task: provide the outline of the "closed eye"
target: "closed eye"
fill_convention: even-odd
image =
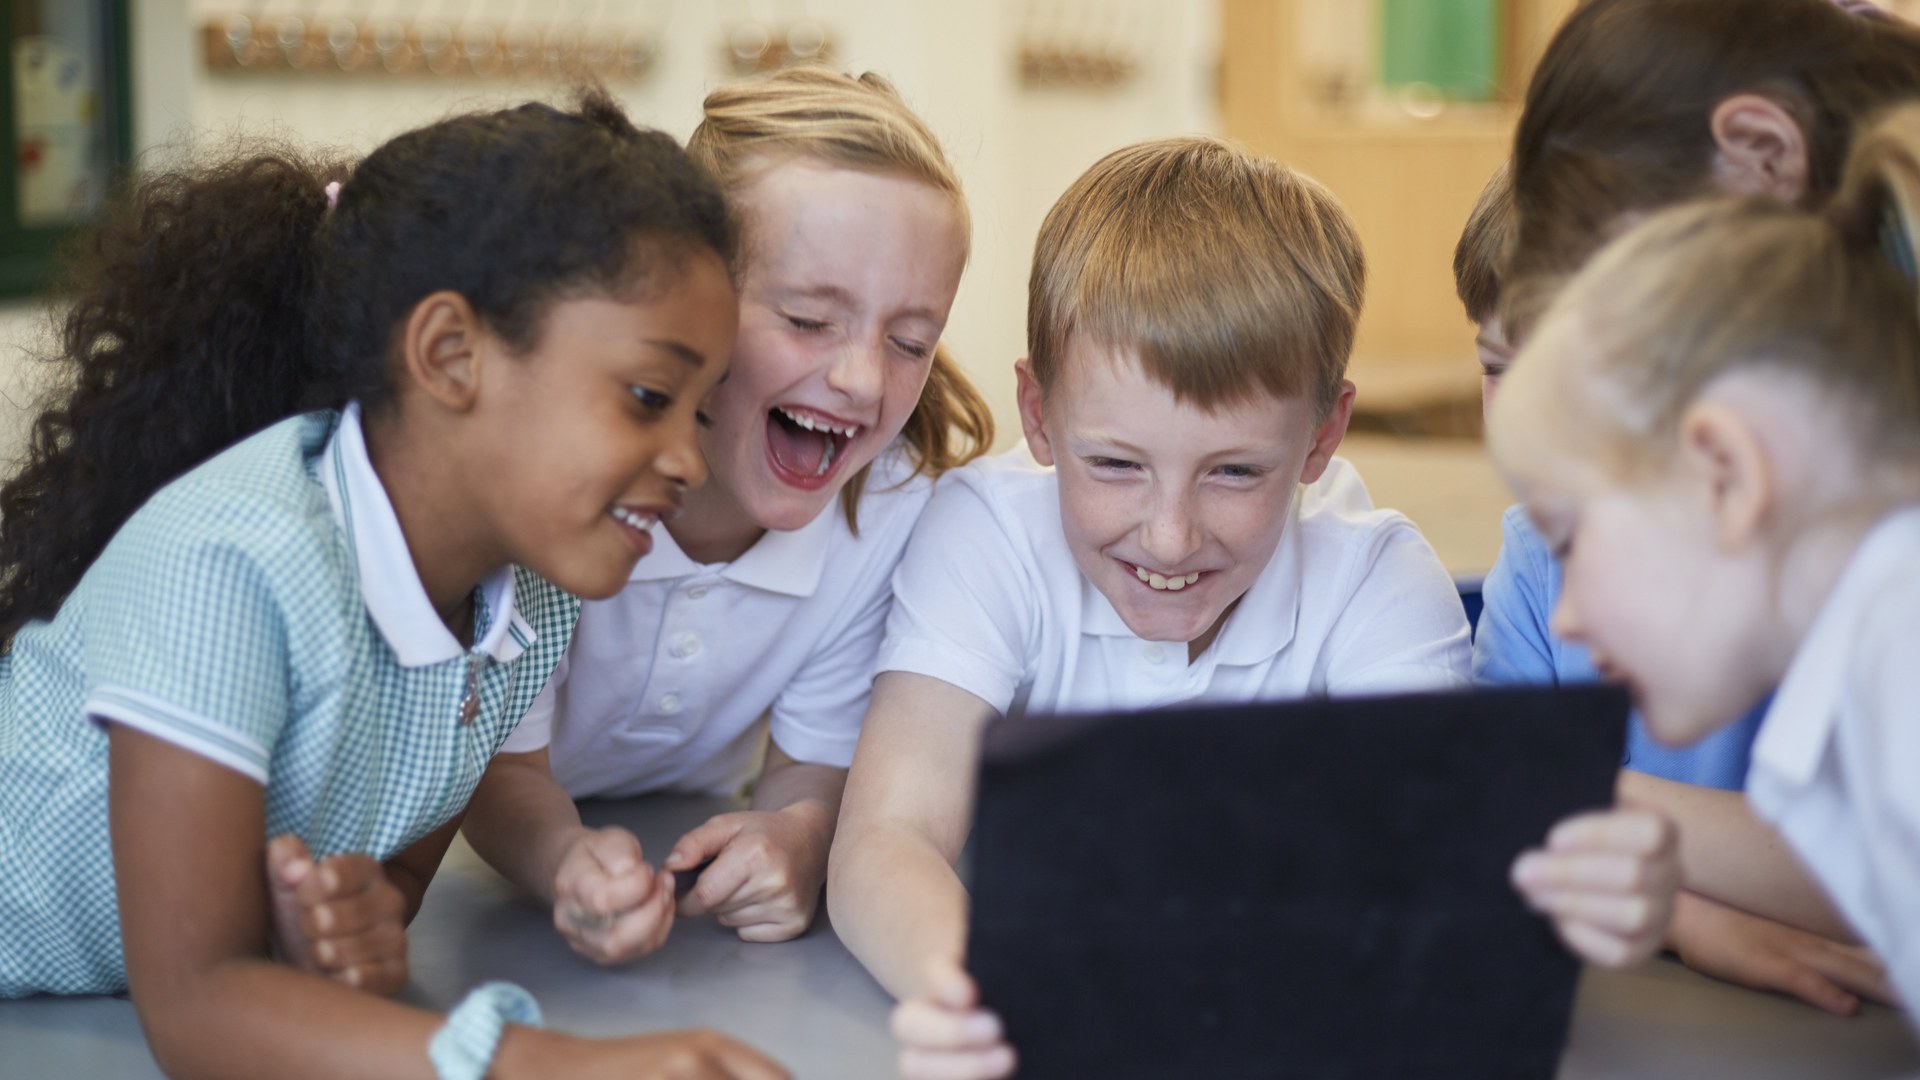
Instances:
[[[785,315],[786,320],[796,329],[807,332],[816,332],[826,329],[828,324],[824,321],[811,319],[793,315]]]
[[[1137,463],[1121,459],[1099,456],[1091,456],[1084,459],[1089,466],[1096,469],[1114,471],[1127,471],[1139,468]]]
[[[911,357],[917,359],[925,358],[931,351],[927,346],[911,341],[896,338],[892,339],[894,346]]]

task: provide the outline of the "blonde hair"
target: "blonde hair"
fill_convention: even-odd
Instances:
[[[1353,224],[1335,199],[1311,178],[1216,138],[1186,137],[1142,142],[1107,155],[1077,180],[1050,210],[1039,233],[1029,287],[1029,351],[1036,380],[1044,392],[1058,376],[1068,339],[1077,332],[1107,348],[1132,348],[1148,375],[1203,408],[1252,399],[1259,393],[1306,397],[1325,414],[1338,399],[1362,301],[1365,263]]]
[[[851,168],[903,174],[948,194],[968,231],[968,210],[959,180],[933,132],[883,76],[869,72],[856,78],[820,67],[794,67],[763,78],[727,85],[707,95],[702,121],[689,140],[688,151],[735,197],[774,164],[795,159],[815,160]],[[918,472],[932,477],[981,455],[993,442],[994,428],[991,409],[943,344],[935,348],[927,383],[901,434]],[[863,468],[842,490],[842,508],[850,527],[857,528],[857,508],[869,471]]]
[[[1513,197],[1508,165],[1503,163],[1488,180],[1469,216],[1453,255],[1453,269],[1457,293],[1471,322],[1484,323],[1497,314],[1501,295],[1502,274],[1514,233]]]
[[[1907,106],[1860,136],[1837,194],[1823,213],[1812,213],[1763,198],[1719,199],[1671,208],[1644,221],[1594,258],[1548,305],[1510,380],[1532,384],[1526,406],[1550,411],[1527,421],[1534,430],[1551,430],[1574,452],[1617,477],[1657,470],[1669,463],[1682,414],[1709,384],[1735,371],[1765,370],[1790,374],[1821,388],[1845,411],[1864,461],[1909,468],[1920,463],[1920,296],[1912,275],[1916,209],[1920,209],[1920,106]]]

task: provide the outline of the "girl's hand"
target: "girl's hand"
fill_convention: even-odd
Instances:
[[[544,1050],[536,1054],[529,1075],[560,1075],[579,1080],[788,1080],[791,1075],[777,1063],[744,1044],[710,1030],[690,1030],[616,1039],[583,1039],[564,1037],[566,1045],[557,1053]],[[502,1074],[520,1075],[505,1058],[510,1052],[502,1042],[502,1059],[496,1061]]]
[[[364,854],[340,854],[316,862],[302,839],[288,833],[270,840],[266,853],[274,945],[281,958],[294,967],[324,975],[349,986],[389,997],[403,988],[408,980],[405,899],[378,861]]]
[[[625,829],[612,826],[583,833],[563,855],[554,881],[554,924],[575,951],[601,964],[617,964],[655,951],[667,939],[674,917],[673,874],[656,872],[644,861],[640,841]]]
[[[798,805],[779,810],[735,812],[716,816],[681,838],[662,865],[672,872],[685,873],[712,859],[679,903],[679,915],[691,917],[712,913],[722,925],[735,929],[742,941],[773,942],[795,938],[809,928],[822,895],[832,825],[810,805]]]
[[[903,1047],[899,1061],[900,1073],[905,1080],[997,1080],[1011,1075],[1017,1063],[1015,1053],[1005,1041],[1000,1018],[979,1006],[977,987],[955,958],[939,958],[931,964],[924,995],[903,1000],[892,1012],[891,1031]]]
[[[1687,966],[1708,976],[1752,989],[1789,994],[1838,1016],[1858,1013],[1862,997],[1898,1007],[1881,963],[1868,948],[1847,944],[1733,908],[1689,891],[1678,896],[1667,943]]]
[[[1626,967],[1650,957],[1665,938],[1681,876],[1675,828],[1665,817],[1643,809],[1617,809],[1573,817],[1558,824],[1549,834],[1545,849],[1523,853],[1513,866],[1512,881],[1531,907],[1552,919],[1563,942],[1583,960],[1606,967]]]

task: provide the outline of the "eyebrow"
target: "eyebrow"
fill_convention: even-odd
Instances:
[[[1108,448],[1137,457],[1147,457],[1146,451],[1119,438],[1083,433],[1075,436],[1084,445],[1079,449],[1086,451]],[[1252,447],[1231,447],[1208,454],[1201,460],[1208,461],[1237,458],[1258,458],[1274,452],[1274,448],[1270,447],[1264,450]]]
[[[645,339],[647,343],[672,354],[696,370],[705,367],[706,359],[702,353],[681,342],[670,339]]]
[[[849,307],[858,307],[857,298],[847,289],[831,284],[821,284],[808,287],[776,288],[770,290],[774,295],[831,301]],[[921,306],[913,306],[898,312],[899,316],[916,317],[937,323],[941,321],[937,313],[931,309]]]

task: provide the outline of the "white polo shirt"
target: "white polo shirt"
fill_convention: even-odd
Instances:
[[[563,664],[502,750],[524,753],[550,744],[553,774],[573,796],[626,796],[652,791],[727,791],[746,779],[761,746],[761,718],[769,714],[772,738],[787,754],[801,761],[848,767],[863,720],[890,599],[890,578],[932,487],[897,444],[874,461],[860,504],[858,536],[849,529],[839,500],[798,531],[770,532],[732,563],[700,564],[687,557],[664,528],[653,531],[654,550],[639,561],[626,588],[612,599],[586,602]]]
[[[1412,523],[1397,512],[1374,509],[1356,470],[1337,458],[1319,481],[1296,494],[1280,545],[1207,650],[1189,665],[1184,644],[1146,641],[1132,634],[1103,594],[1080,573],[1063,532],[1056,475],[1014,452],[973,463],[944,477],[895,576],[895,602],[878,668],[926,674],[973,693],[1004,713],[1149,708],[1190,701],[1243,701],[1333,693],[1381,693],[1468,685],[1471,659],[1468,624],[1452,579]]]
[[[1862,938],[1879,953],[1911,1016],[1920,1010],[1920,662],[1920,507],[1910,507],[1884,518],[1863,540],[1792,660],[1754,745],[1747,789],[1756,812],[1776,825]]]

